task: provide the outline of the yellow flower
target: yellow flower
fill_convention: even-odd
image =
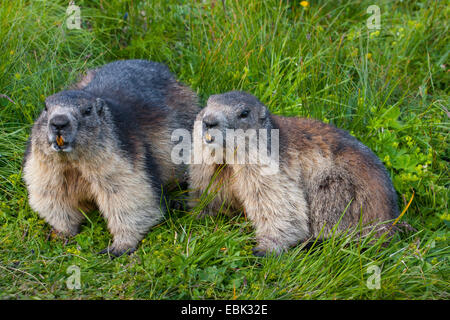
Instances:
[[[308,6],[309,6],[309,2],[307,1],[302,1],[301,0],[300,5],[305,8]]]
[[[372,38],[376,37],[380,35],[380,31],[376,31],[371,33],[370,34],[370,38]]]
[[[80,254],[80,250],[79,250],[75,248],[69,248],[65,251],[67,252],[75,255],[79,255]]]
[[[367,53],[366,57],[367,57],[368,60],[371,60],[372,58],[372,54],[371,53]]]
[[[383,160],[383,161],[386,165],[387,167],[391,167],[392,165],[390,161],[390,156],[388,155],[386,155]]]

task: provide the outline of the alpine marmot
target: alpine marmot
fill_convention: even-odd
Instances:
[[[110,63],[88,72],[86,76],[69,90],[62,91],[45,99],[45,108],[33,126],[24,159],[24,179],[28,189],[30,206],[58,232],[64,235],[76,235],[85,214],[97,207],[106,220],[113,239],[112,245],[103,251],[117,256],[127,251],[132,252],[151,227],[161,222],[165,208],[163,189],[173,181],[184,179],[187,168],[183,165],[175,165],[170,158],[172,146],[171,131],[180,127],[191,131],[196,114],[200,111],[195,94],[187,87],[178,82],[165,65],[143,60],[123,60]]]
[[[347,132],[330,125],[311,119],[283,117],[270,114],[265,105],[252,95],[237,91],[210,96],[206,107],[198,114],[194,127],[194,138],[201,141],[203,161],[190,165],[190,186],[193,202],[204,193],[215,193],[214,197],[201,214],[216,214],[220,209],[229,212],[243,210],[256,229],[257,246],[254,250],[255,255],[264,255],[269,252],[279,253],[301,241],[313,238],[330,236],[333,227],[339,222],[337,231],[343,231],[362,223],[377,223],[398,217],[397,196],[385,167],[371,150]],[[267,171],[267,166],[260,163],[247,163],[236,161],[236,154],[240,151],[228,139],[231,131],[238,137],[237,130],[244,134],[245,139],[250,141],[249,129],[271,133],[262,151],[269,153],[275,150],[279,160],[276,172]],[[248,156],[250,149],[246,143],[244,154]],[[274,135],[277,134],[279,145],[274,145]]]

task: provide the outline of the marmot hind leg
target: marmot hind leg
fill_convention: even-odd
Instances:
[[[352,225],[357,226],[360,218],[361,212],[358,208],[356,196],[355,187],[348,176],[337,170],[330,169],[323,172],[313,179],[314,183],[309,193],[310,215],[310,223],[311,235],[315,238],[320,236],[322,238],[329,238],[336,230],[336,234],[340,231],[346,230]],[[333,229],[338,222],[339,224],[337,228]]]

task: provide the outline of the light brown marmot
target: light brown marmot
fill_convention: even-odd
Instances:
[[[328,237],[342,215],[337,232],[357,226],[361,216],[363,224],[380,222],[398,217],[397,196],[385,167],[371,150],[345,131],[319,121],[308,119],[283,117],[270,114],[265,106],[255,97],[244,92],[234,91],[210,97],[205,108],[198,114],[194,127],[194,139],[202,139],[203,163],[190,165],[190,187],[193,199],[198,199],[205,191],[217,194],[204,210],[204,214],[215,214],[222,208],[229,208],[228,212],[244,209],[247,216],[256,228],[257,246],[254,250],[256,255],[263,255],[269,252],[278,253],[304,240],[318,237],[323,228],[323,237]],[[265,130],[278,129],[279,145],[279,161],[278,172],[268,175],[261,164],[240,164],[227,162],[226,151],[231,147],[225,143],[223,151],[219,151],[217,137],[227,138],[227,129],[241,129],[246,133],[248,129]],[[212,163],[211,157],[226,164]],[[268,142],[268,151],[272,150]],[[248,147],[245,152],[249,153]]]

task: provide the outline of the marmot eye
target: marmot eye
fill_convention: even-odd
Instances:
[[[239,117],[242,118],[246,118],[248,115],[250,111],[248,110],[244,110],[240,115]]]
[[[88,108],[84,109],[83,114],[85,115],[89,115],[91,113],[92,109],[92,107],[86,107]]]

